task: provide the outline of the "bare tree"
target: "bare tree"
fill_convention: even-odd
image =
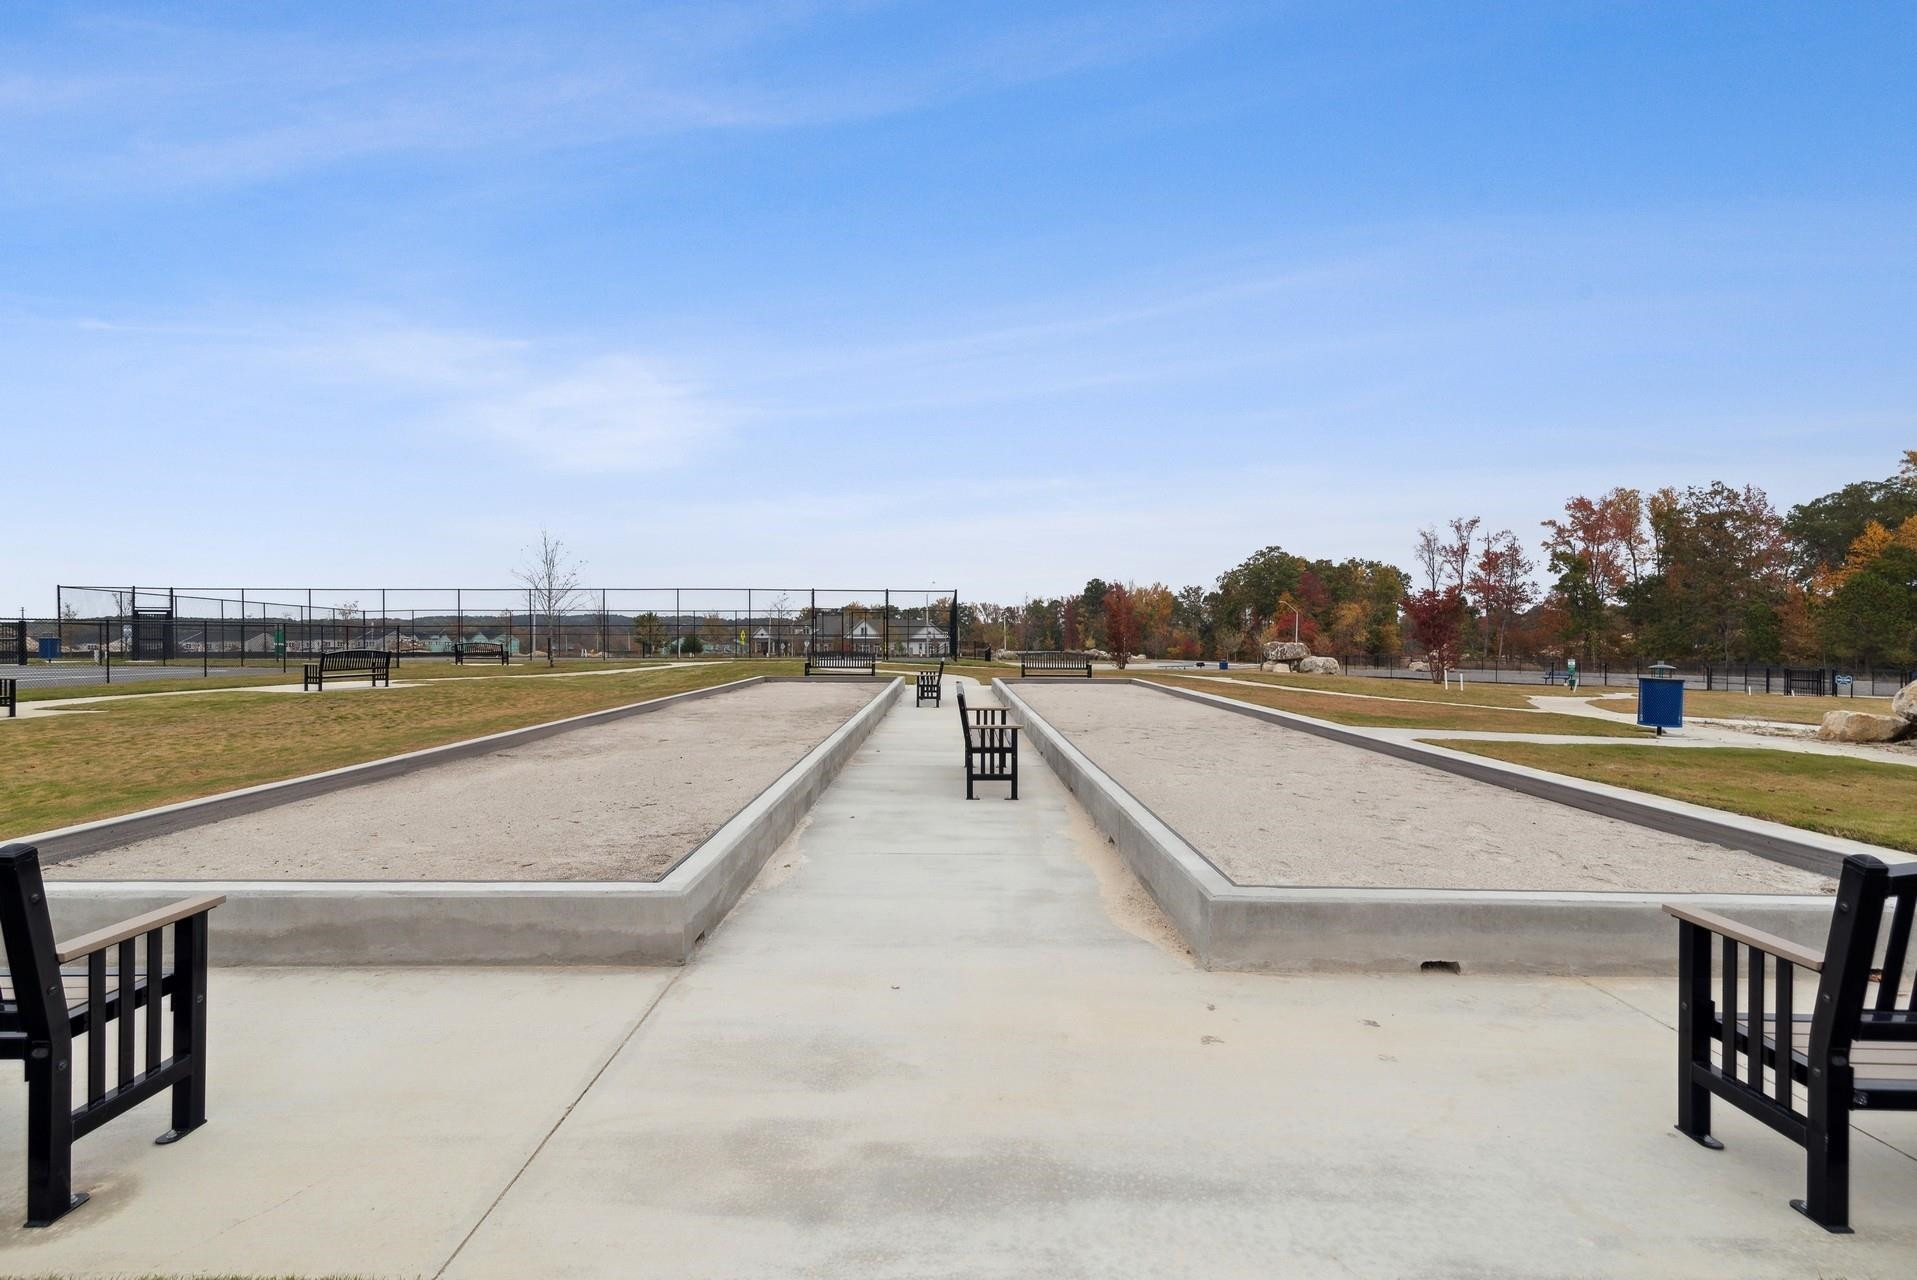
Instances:
[[[1480,517],[1452,518],[1448,523],[1452,534],[1451,541],[1443,544],[1440,550],[1444,566],[1450,580],[1449,585],[1456,586],[1462,591],[1466,586],[1474,539],[1481,522]]]
[[[765,656],[769,658],[773,656],[776,648],[782,654],[786,651],[787,629],[787,620],[791,613],[790,599],[786,593],[780,592],[772,601],[767,611],[773,625],[769,628]]]
[[[1427,591],[1438,591],[1445,560],[1445,545],[1434,527],[1426,526],[1418,529],[1414,549],[1414,559],[1427,585]]]
[[[353,631],[355,623],[361,618],[361,611],[357,600],[340,602],[333,610],[335,620],[341,624],[340,630],[346,647],[354,647]]]
[[[528,560],[516,571],[516,576],[527,587],[535,616],[545,615],[548,630],[547,653],[549,666],[556,665],[556,639],[558,617],[577,603],[582,594],[579,577],[582,564],[572,559],[562,542],[542,527],[538,546],[527,549]]]

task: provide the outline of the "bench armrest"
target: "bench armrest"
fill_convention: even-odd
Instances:
[[[58,960],[62,965],[80,959],[118,943],[130,940],[150,931],[206,912],[224,903],[227,898],[222,894],[210,894],[182,900],[147,912],[57,945]]]
[[[1821,973],[1824,957],[1822,952],[1811,950],[1770,933],[1740,924],[1714,912],[1681,907],[1667,903],[1662,906],[1666,913],[1680,920],[1727,938],[1811,972]]]

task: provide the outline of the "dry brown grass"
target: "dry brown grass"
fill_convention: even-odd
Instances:
[[[605,675],[512,680],[446,680],[410,688],[341,690],[307,694],[233,693],[130,699],[103,703],[95,710],[0,722],[0,750],[7,762],[0,779],[0,833],[15,836],[225,791],[758,675],[798,673],[796,663],[743,661]]]
[[[1694,748],[1618,746],[1588,747],[1571,745],[1444,740],[1436,745],[1555,772],[1902,850],[1917,851],[1917,768],[1827,755],[1748,748]]]
[[[1685,709],[1688,716],[1743,719],[1801,724],[1819,724],[1826,713],[1833,710],[1857,711],[1883,715],[1889,714],[1891,700],[1887,698],[1814,697],[1756,693],[1749,694],[1720,691],[1686,690]],[[1629,711],[1635,708],[1635,693],[1601,703],[1608,708]]]
[[[1253,687],[1197,678],[1153,675],[1153,682],[1196,690],[1353,726],[1444,729],[1474,731],[1573,735],[1595,737],[1642,737],[1648,733],[1634,726],[1563,714],[1484,707],[1455,706],[1298,692],[1288,687]]]

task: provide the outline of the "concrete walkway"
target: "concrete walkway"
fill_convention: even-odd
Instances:
[[[175,1148],[146,1145],[165,1115],[124,1119],[81,1143],[81,1176],[96,1200],[52,1231],[0,1231],[0,1273],[206,1272],[502,1277],[894,1277],[1907,1276],[1917,1252],[1917,1116],[1874,1118],[1854,1147],[1856,1236],[1830,1237],[1789,1210],[1803,1162],[1788,1142],[1730,1113],[1717,1126],[1729,1149],[1708,1153],[1671,1131],[1674,1055],[1670,982],[1351,977],[1280,978],[1196,971],[1058,783],[1031,759],[1016,802],[962,799],[954,708],[918,708],[901,701],[694,963],[677,972],[220,971],[215,977],[213,1123]],[[0,1092],[0,1152],[20,1151],[18,1085]],[[20,1219],[18,1181],[0,1180],[0,1222]]]

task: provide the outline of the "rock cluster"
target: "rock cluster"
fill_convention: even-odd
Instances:
[[[1816,736],[1823,741],[1854,743],[1883,743],[1897,741],[1917,731],[1917,720],[1910,720],[1897,715],[1886,716],[1868,713],[1837,710],[1825,714]]]

